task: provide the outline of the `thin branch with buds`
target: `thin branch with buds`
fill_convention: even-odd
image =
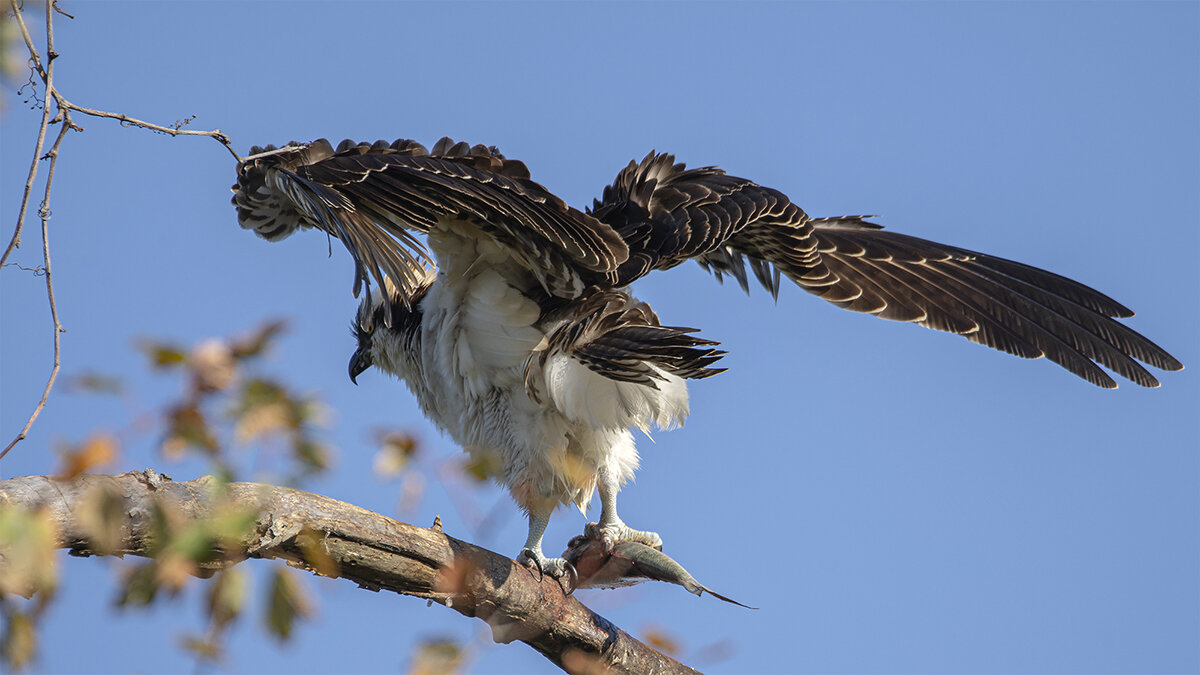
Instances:
[[[72,110],[90,116],[119,120],[123,126],[132,126],[146,129],[173,136],[187,135],[192,136],[205,136],[212,137],[224,146],[238,161],[243,160],[233,148],[228,136],[219,130],[202,131],[181,129],[188,121],[181,121],[175,125],[167,126],[158,125],[131,117],[122,113],[116,113],[98,110],[79,106],[68,101],[55,91],[55,101],[61,109]]]

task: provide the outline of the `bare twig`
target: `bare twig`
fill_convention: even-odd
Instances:
[[[211,566],[218,568],[248,557],[276,558],[320,574],[345,578],[371,590],[384,589],[433,601],[489,624],[495,642],[524,641],[557,665],[572,672],[641,673],[691,673],[695,671],[639,641],[563,592],[549,574],[541,578],[504,556],[445,535],[440,527],[420,528],[333,499],[298,490],[255,483],[230,483],[219,491],[212,477],[179,483],[149,470],[112,476],[83,475],[69,481],[40,476],[0,480],[0,504],[45,511],[58,527],[60,546],[80,555],[99,554],[85,516],[87,499],[98,491],[120,498],[120,522],[112,524],[121,537],[102,552],[107,555],[147,555],[154,550],[155,513],[164,508],[190,522],[198,522],[231,505],[253,508],[259,515],[253,528],[237,542],[228,543]]]
[[[36,276],[40,276],[45,273],[45,269],[42,267],[26,267],[18,263],[12,262],[3,264],[3,267],[15,267],[23,271],[32,272]]]
[[[18,0],[10,0],[10,5],[30,55],[30,59],[34,69],[41,78],[45,80],[47,76],[46,72],[41,63],[41,58],[34,45],[32,38],[24,21],[20,6]]]
[[[28,203],[36,177],[38,162],[43,158],[42,151],[47,128],[51,121],[49,107],[50,98],[58,105],[60,116],[66,111],[75,111],[85,115],[103,118],[115,119],[127,126],[133,126],[174,136],[186,135],[212,137],[224,146],[236,160],[241,160],[227,135],[218,129],[203,131],[181,129],[195,117],[193,116],[173,126],[158,125],[123,114],[84,107],[70,102],[57,90],[51,86],[53,60],[58,56],[53,47],[52,11],[71,17],[57,7],[57,3],[52,0],[46,3],[47,43],[47,63],[44,63],[24,20],[18,0],[9,0],[12,12],[30,56],[31,67],[47,86],[43,104],[43,113],[33,159],[27,179],[14,233],[0,261],[0,266],[5,263],[15,248],[19,247]],[[71,123],[64,116],[64,123],[79,131],[84,129]]]
[[[49,205],[54,174],[61,144],[66,135],[71,129],[69,115],[64,111],[61,129],[48,155],[50,161],[47,176],[44,195],[39,214],[41,222],[43,250],[43,273],[46,281],[47,295],[53,327],[53,364],[51,372],[41,397],[20,433],[0,453],[0,460],[19,442],[23,440],[44,407],[58,375],[61,363],[61,334],[63,330],[58,317],[53,284],[49,242],[49,221],[52,215]]]
[[[174,136],[186,135],[212,137],[224,146],[232,154],[235,159],[242,160],[234,149],[228,136],[219,130],[202,131],[182,129],[176,126],[162,126],[134,118],[124,114],[104,111],[79,106],[68,101],[55,91],[55,101],[62,108],[76,111],[91,116],[105,118],[116,119],[126,126],[134,126]]]
[[[21,431],[0,453],[0,460],[18,443],[23,440],[44,407],[57,377],[61,362],[61,335],[62,329],[57,312],[51,270],[49,240],[50,198],[56,164],[62,142],[72,126],[67,111],[63,110],[60,131],[48,155],[50,161],[43,198],[39,211],[41,223],[44,266],[48,300],[53,326],[53,365],[42,395]],[[52,22],[53,2],[46,2],[47,39],[47,61],[44,71],[45,75],[46,97],[35,155],[27,182],[17,227],[12,242],[4,257],[18,244],[30,190],[35,177],[37,164],[42,158],[40,153],[49,121],[49,99],[54,91],[53,87],[54,61],[57,55],[54,49]],[[15,0],[10,0],[15,14],[20,15]],[[21,20],[22,31],[27,35],[27,30]]]
[[[19,246],[28,204],[36,178],[39,163],[42,156],[42,150],[50,118],[49,100],[51,89],[53,66],[52,60],[48,67],[43,67],[41,57],[34,44],[19,8],[17,0],[9,0],[16,21],[30,54],[30,62],[47,87],[46,99],[42,107],[42,118],[40,123],[32,161],[26,182],[14,233],[4,253],[0,258],[0,265],[6,262],[13,250]],[[47,3],[47,10],[49,16],[49,3]],[[50,30],[48,23],[48,35]]]
[[[83,107],[72,103],[63,97],[54,85],[54,63],[58,55],[54,45],[53,16],[55,12],[74,18],[58,8],[55,0],[47,0],[45,8],[46,36],[46,56],[44,60],[37,48],[26,24],[18,0],[9,0],[10,7],[29,54],[30,67],[43,82],[45,89],[42,105],[42,113],[32,160],[12,237],[0,260],[0,267],[5,267],[13,251],[20,246],[28,205],[37,176],[39,163],[44,159],[50,159],[43,200],[39,212],[42,225],[44,272],[46,279],[48,300],[54,327],[53,367],[42,395],[33,412],[19,434],[0,453],[1,459],[19,442],[23,440],[46,404],[60,367],[62,327],[57,314],[50,264],[48,222],[51,215],[50,198],[56,162],[62,142],[70,130],[83,131],[72,120],[71,111],[91,116],[115,119],[127,126],[134,126],[174,136],[184,135],[212,137],[224,146],[236,159],[240,159],[227,136],[219,130],[201,131],[182,129],[194,116],[170,126],[157,125],[125,115]],[[59,123],[63,126],[50,152],[42,155],[48,127],[53,123]],[[50,111],[50,100],[55,102],[58,112],[52,119]]]

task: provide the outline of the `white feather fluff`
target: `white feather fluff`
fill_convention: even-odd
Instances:
[[[547,359],[545,370],[545,389],[554,407],[570,421],[604,429],[625,429],[634,426],[648,433],[652,424],[666,430],[681,425],[688,413],[688,397],[686,384],[682,379],[670,374],[662,373],[664,380],[657,381],[657,388],[609,379],[589,369],[584,365],[564,354],[556,354]]]

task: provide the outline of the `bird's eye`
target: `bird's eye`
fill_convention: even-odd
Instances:
[[[369,320],[365,323],[356,319],[351,323],[350,330],[352,336],[361,343],[369,340],[373,332],[373,326]]]

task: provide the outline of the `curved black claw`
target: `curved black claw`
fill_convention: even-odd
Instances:
[[[567,576],[570,578],[567,586],[563,588],[565,595],[572,596],[578,586],[579,580],[579,576],[575,566],[568,561],[565,561]],[[562,586],[562,580],[560,577],[558,580],[561,588]]]
[[[538,582],[541,583],[544,575],[548,573],[559,582],[560,587],[562,587],[561,578],[570,577],[569,587],[562,588],[566,594],[571,595],[578,584],[578,573],[572,564],[561,558],[548,558],[538,550],[528,548],[524,548],[517,557],[517,561],[532,571],[536,569]]]
[[[533,550],[526,548],[521,551],[516,559],[518,563],[530,570],[531,574],[536,570],[538,582],[542,581],[543,574],[542,564],[545,560],[544,555],[539,555]]]

